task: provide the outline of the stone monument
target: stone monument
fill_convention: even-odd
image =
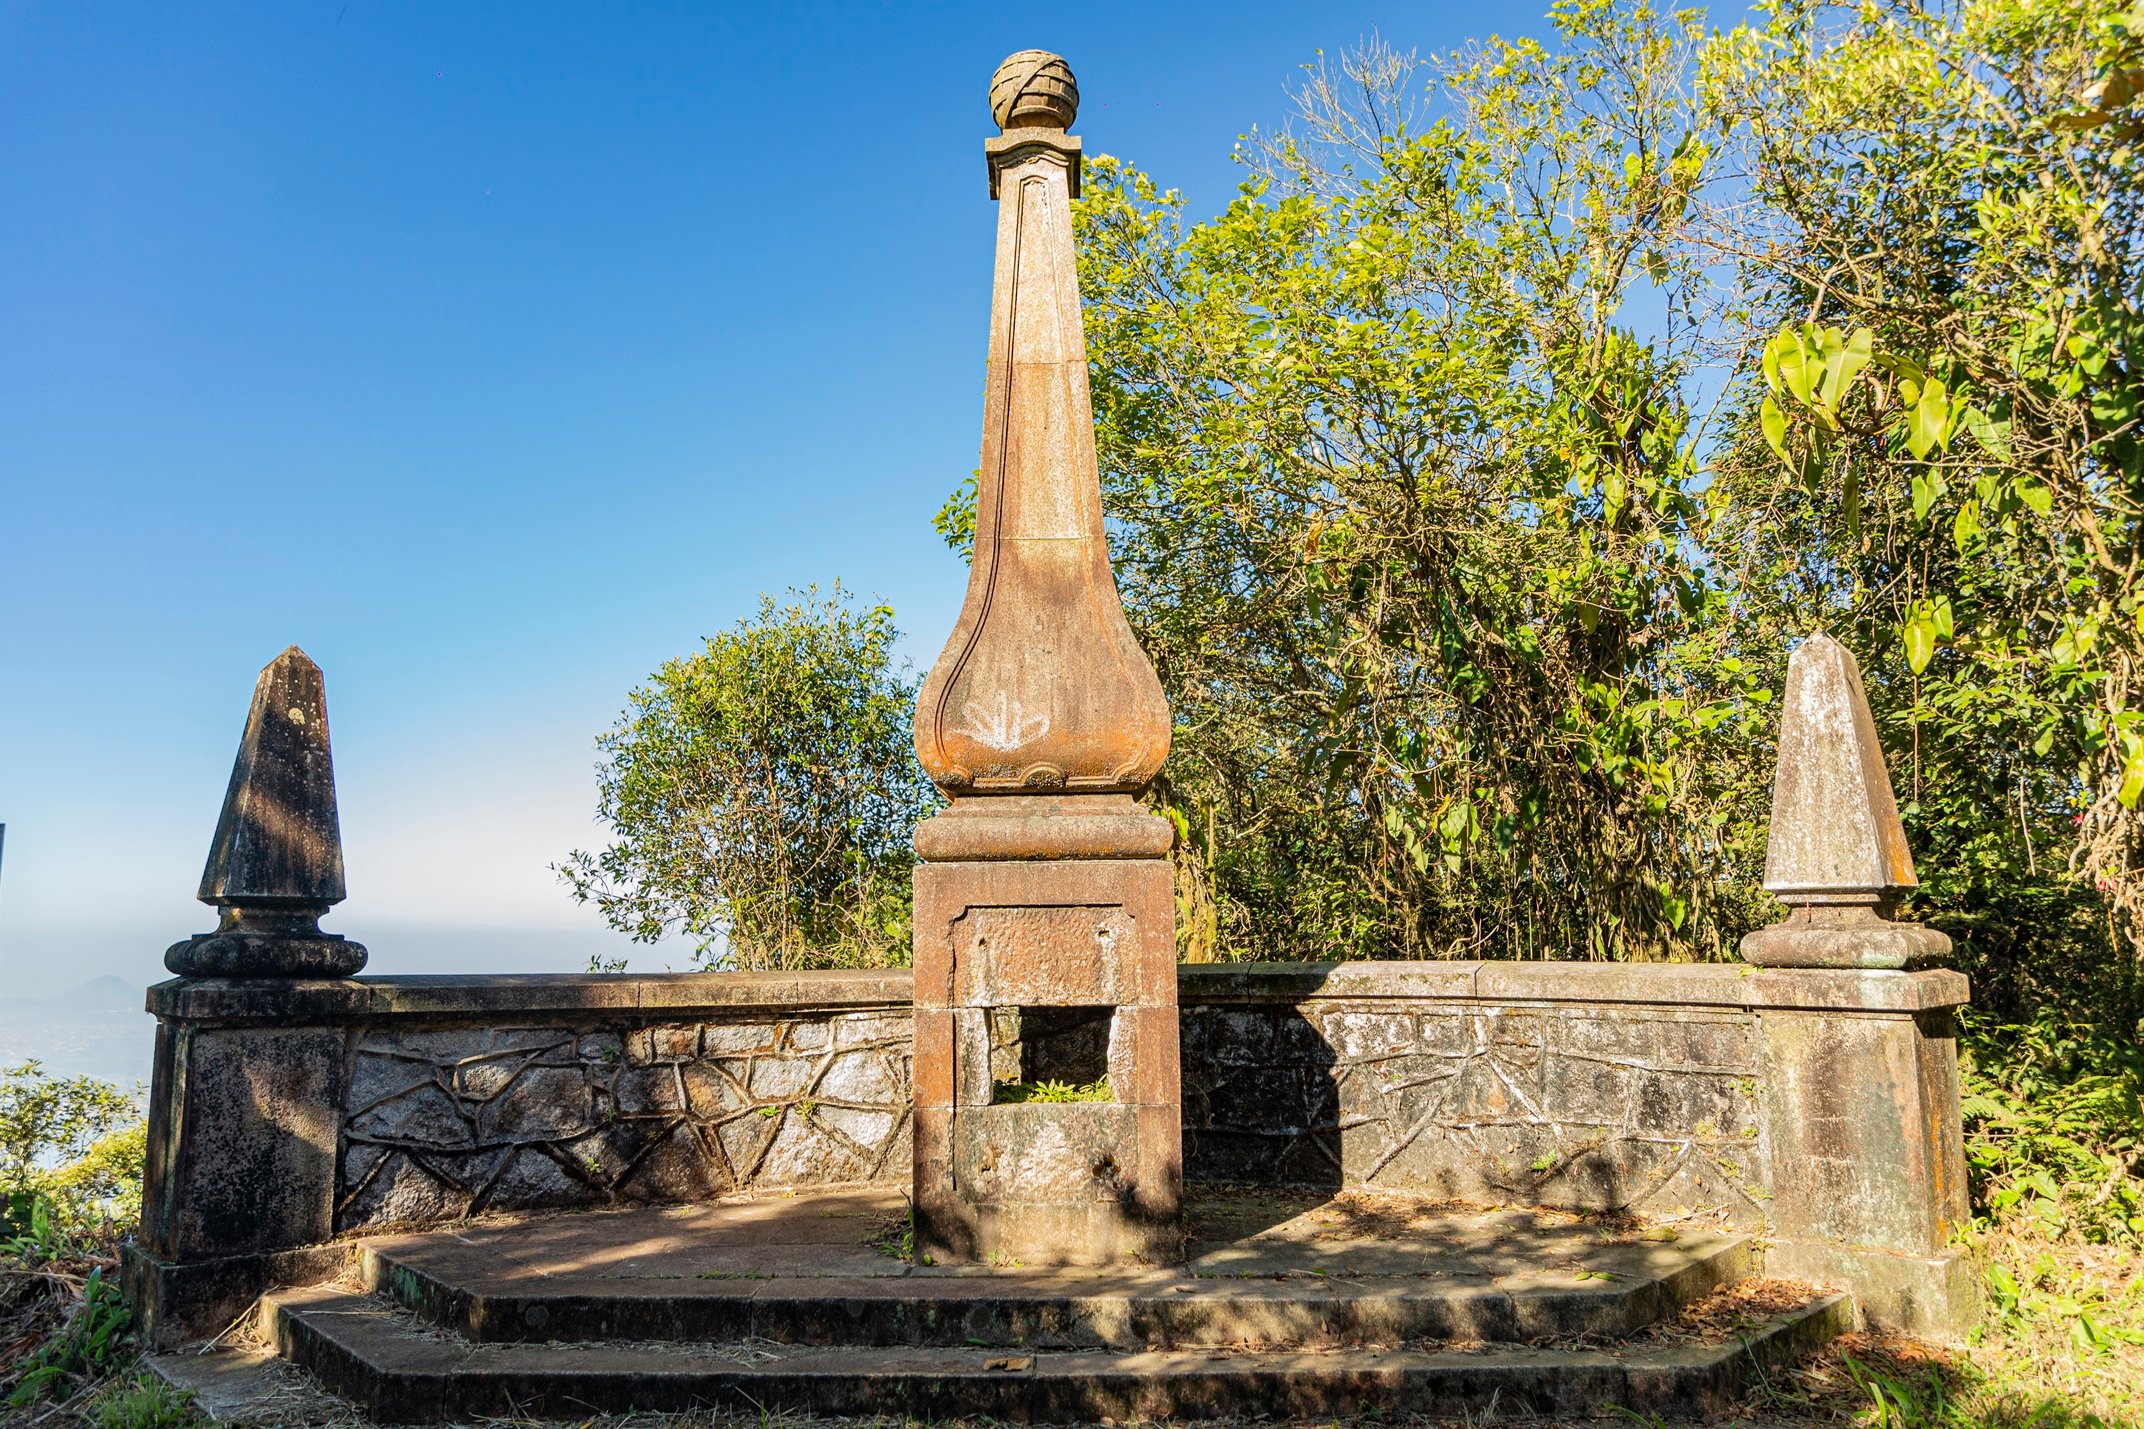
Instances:
[[[1934,965],[1948,958],[1950,939],[1938,930],[1895,920],[1897,901],[1918,883],[1857,663],[1845,647],[1820,631],[1806,638],[1791,654],[1785,686],[1764,886],[1789,907],[1784,922],[1745,935],[1739,948],[1745,961],[1764,966],[1896,969]]]
[[[347,977],[361,970],[368,958],[364,946],[319,930],[318,919],[346,896],[323,675],[318,666],[293,644],[261,671],[197,897],[220,912],[217,930],[174,944],[164,956],[168,969],[183,976],[250,977]]]
[[[1069,201],[1079,193],[1080,141],[1069,135],[1079,91],[1063,58],[1032,49],[1008,57],[990,82],[991,109],[1002,135],[986,142],[990,194],[1000,205],[973,563],[962,613],[921,690],[914,737],[921,763],[952,804],[915,831],[915,1204],[917,1252],[939,1261],[1087,1265],[1178,1259],[1182,1134],[1170,825],[1136,803],[1168,753],[1171,717],[1156,675],[1125,621],[1105,542]],[[1021,1100],[1021,1092],[1045,1081],[1084,1090],[1083,1101]]]
[[[148,1344],[189,1332],[209,1333],[246,1301],[276,1283],[294,1283],[338,1263],[334,1213],[341,1101],[346,1085],[350,1032],[309,1019],[306,1008],[365,1006],[363,985],[343,981],[366,964],[364,946],[319,929],[317,920],[346,894],[322,670],[293,645],[261,671],[197,896],[220,911],[219,928],[171,946],[165,964],[180,977],[150,991],[149,1008],[158,1016],[140,1233],[124,1259],[129,1299]]]

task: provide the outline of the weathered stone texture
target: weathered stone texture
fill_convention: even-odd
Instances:
[[[336,1028],[201,1028],[160,1024],[151,1105],[141,1239],[153,1254],[195,1261],[324,1241],[330,1235],[337,1107],[342,1103],[344,1034]]]
[[[1485,1008],[1478,1005],[1319,998],[1302,1004],[1186,1006],[1183,1013],[1187,1172],[1196,1179],[1270,1184],[1359,1185],[1481,1201],[1662,1212],[1673,1209],[1718,1209],[1734,1224],[1760,1224],[1767,1198],[1757,1018],[1747,1013],[1625,1007]]]
[[[342,1128],[343,1150],[337,1230],[437,1221],[478,1212],[703,1199],[741,1189],[904,1178],[908,1171],[910,1022],[906,1015],[859,1011],[736,1022],[684,1021],[632,1027],[478,1027],[403,1029],[388,1023],[364,1034],[357,1045]]]

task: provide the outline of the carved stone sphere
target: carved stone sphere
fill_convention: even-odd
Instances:
[[[1001,130],[1028,126],[1068,129],[1077,115],[1078,93],[1076,81],[1065,59],[1051,52],[1033,49],[1020,51],[1006,58],[997,69],[988,88],[992,114]]]

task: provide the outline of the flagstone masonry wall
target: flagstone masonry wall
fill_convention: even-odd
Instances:
[[[1428,962],[1184,967],[1180,974],[1186,1179],[1382,1189],[1469,1200],[1702,1218],[1766,1232],[1778,1268],[1857,1286],[1865,1302],[1882,1300],[1882,1276],[1908,1277],[1881,1317],[1902,1325],[1942,1319],[1960,1273],[1943,1248],[1965,1208],[1949,1015],[1967,991],[1961,974],[1703,966]],[[176,1331],[315,1264],[336,1236],[476,1215],[700,1200],[734,1191],[911,1178],[910,982],[905,972],[363,979],[314,982],[175,980],[150,991],[160,1030],[142,1244],[128,1266],[138,1305]]]

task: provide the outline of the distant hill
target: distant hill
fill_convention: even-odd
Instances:
[[[145,990],[113,975],[106,975],[91,980],[67,991],[39,1001],[47,1008],[55,1010],[63,1009],[84,1014],[100,1012],[127,1013],[143,1013]]]

